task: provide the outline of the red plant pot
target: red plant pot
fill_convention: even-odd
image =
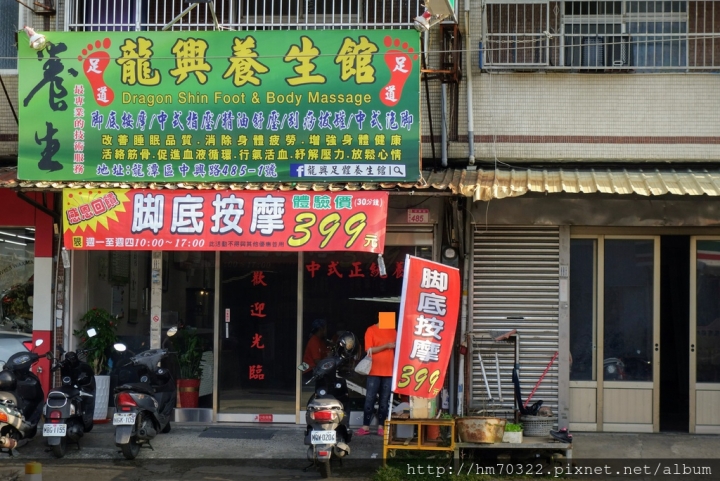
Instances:
[[[199,394],[200,379],[178,379],[177,384],[178,394],[176,407],[181,408],[198,408]]]

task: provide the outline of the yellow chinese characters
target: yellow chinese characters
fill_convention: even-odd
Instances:
[[[354,77],[356,84],[362,84],[373,83],[375,80],[375,70],[372,64],[373,54],[378,53],[378,47],[365,36],[361,36],[358,43],[351,38],[345,38],[336,57],[334,63],[341,65],[341,80],[346,81]]]
[[[212,67],[206,62],[205,57],[208,46],[206,40],[191,38],[186,39],[178,39],[171,50],[176,59],[176,68],[169,71],[170,75],[176,78],[176,85],[178,85],[187,79],[190,73],[194,73],[199,83],[204,85],[207,81],[207,75],[204,73],[211,71]]]
[[[136,42],[131,39],[126,39],[124,43],[120,48],[122,56],[115,61],[121,66],[121,82],[127,85],[134,85],[139,84],[145,86],[154,86],[159,84],[161,80],[161,75],[159,70],[152,68],[150,61],[153,54],[151,48],[153,44],[151,40],[142,37],[138,37]]]
[[[258,54],[253,50],[257,47],[254,37],[249,36],[243,39],[235,38],[233,46],[233,56],[228,59],[230,65],[223,75],[223,78],[228,78],[233,75],[233,83],[237,88],[249,83],[259,87],[261,80],[255,75],[269,72],[269,68],[264,65],[257,60]]]
[[[326,78],[322,75],[312,73],[317,67],[313,62],[320,54],[319,48],[315,47],[312,41],[309,37],[301,36],[301,47],[296,45],[292,45],[284,58],[284,62],[291,62],[295,61],[300,64],[292,68],[299,76],[286,78],[287,83],[292,86],[314,83],[325,84]]]

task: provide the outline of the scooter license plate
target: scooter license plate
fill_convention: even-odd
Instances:
[[[66,436],[66,424],[43,424],[43,436]]]
[[[136,418],[136,413],[114,413],[113,418],[113,425],[134,425]]]
[[[311,431],[311,444],[336,444],[336,431]]]

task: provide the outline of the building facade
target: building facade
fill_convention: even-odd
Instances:
[[[714,85],[720,59],[720,8],[712,1],[570,1],[477,0],[456,3],[456,22],[445,22],[420,35],[422,51],[415,64],[423,71],[420,96],[422,170],[419,180],[334,184],[320,178],[301,187],[312,190],[391,189],[388,223],[388,248],[441,258],[443,245],[459,249],[467,291],[458,342],[469,346],[469,355],[456,357],[449,387],[460,413],[513,411],[511,371],[519,363],[521,392],[545,403],[558,415],[558,423],[574,430],[648,432],[665,431],[718,432],[720,419],[712,408],[718,395],[715,331],[714,252],[720,239],[714,198],[720,191],[718,168],[720,135],[716,119],[720,95]],[[74,32],[186,30],[213,30],[217,25],[238,30],[285,30],[410,28],[423,7],[415,1],[303,2],[273,0],[200,4],[183,17],[181,2],[156,1],[127,3],[77,1],[58,4],[55,13],[16,11],[21,21],[41,29]],[[296,333],[277,349],[284,351],[282,381],[266,389],[282,391],[284,401],[275,409],[276,420],[298,419],[302,403],[301,377],[290,368],[300,357],[302,333],[315,315],[308,310],[308,262],[326,266],[311,253],[291,257],[269,252],[265,261],[240,253],[205,252],[193,257],[174,251],[161,261],[172,272],[158,302],[169,323],[192,316],[216,339],[223,331],[224,281],[241,275],[225,265],[255,266],[250,271],[264,271],[269,266],[284,274],[282,328]],[[112,284],[109,258],[93,260],[94,253],[74,253],[67,324],[98,300],[123,299],[126,316],[135,311],[138,321],[125,326],[127,336],[147,336],[143,312],[149,280],[125,287]],[[242,361],[225,357],[214,347],[212,358],[214,382],[203,390],[216,419],[253,419],[263,413],[241,401],[245,381],[223,366]],[[9,63],[1,76],[9,92],[0,115],[0,151],[17,156],[11,105],[18,106],[17,77]],[[297,189],[294,185],[269,182],[228,183],[137,182],[121,185],[125,188]],[[498,356],[499,384],[486,388],[477,352],[486,360]],[[121,261],[148,279],[151,251]],[[416,224],[407,222],[409,209],[428,209]],[[513,343],[494,341],[498,333],[517,330]],[[394,297],[397,289],[389,286],[385,296],[373,291],[353,297]],[[22,182],[14,186],[53,188],[44,182]],[[79,186],[71,182],[56,182],[54,189]],[[326,297],[338,285],[317,287]],[[112,183],[90,183],[91,187],[121,187]],[[213,308],[202,298],[214,295]]]

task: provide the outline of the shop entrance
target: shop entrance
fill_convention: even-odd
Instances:
[[[689,432],[689,337],[690,327],[689,314],[690,292],[690,236],[661,236],[661,267],[660,336],[661,340],[660,359],[660,431]]]
[[[248,422],[279,422],[296,423],[296,367],[298,308],[298,257],[297,253],[229,251],[220,253],[219,324],[216,334],[219,338],[217,421]]]
[[[720,237],[698,237],[690,238],[690,337],[689,341],[690,381],[689,409],[690,413],[690,432],[697,433],[720,434],[720,412],[717,407],[720,403]]]
[[[720,293],[720,238],[676,235],[655,236],[577,236],[571,240],[570,293],[571,307],[571,428],[579,431],[676,432],[720,432],[720,418],[715,407],[720,400],[720,340]]]

